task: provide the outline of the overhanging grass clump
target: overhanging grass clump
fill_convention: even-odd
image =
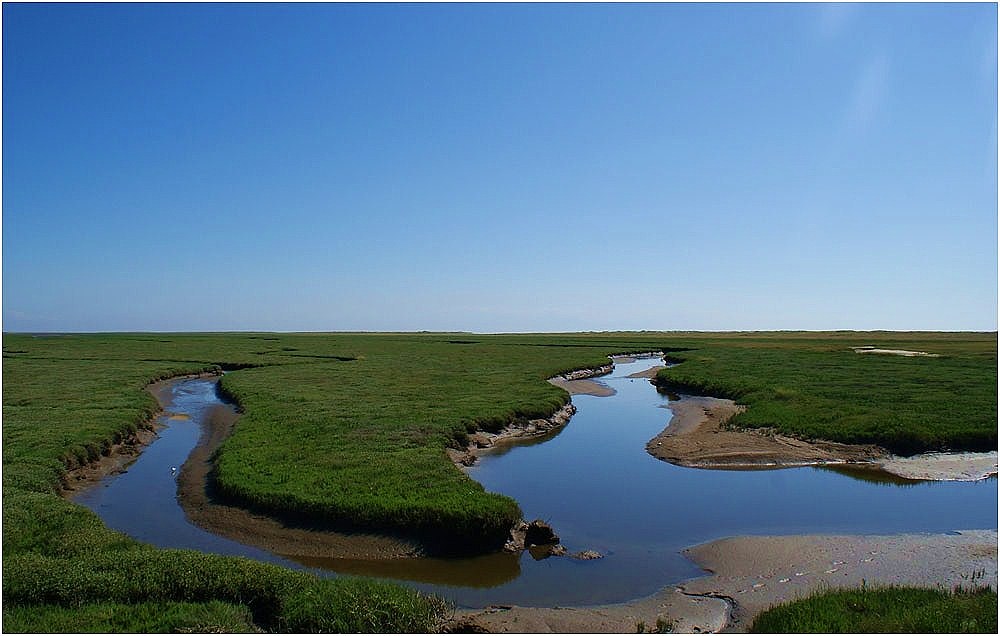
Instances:
[[[760,633],[997,633],[997,592],[987,587],[952,591],[909,587],[883,587],[849,590],[822,591],[807,598],[771,608],[756,617],[750,631]]]

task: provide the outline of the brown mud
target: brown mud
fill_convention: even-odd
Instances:
[[[732,469],[870,462],[886,457],[888,452],[875,445],[852,445],[819,440],[806,441],[763,430],[745,430],[727,429],[725,422],[744,408],[731,400],[707,397],[681,396],[680,400],[667,404],[674,414],[668,426],[647,444],[647,451],[655,457],[678,465],[701,468],[728,468]]]
[[[163,406],[169,402],[170,387],[171,383],[181,378],[216,377],[213,373],[204,373],[176,377],[151,383],[146,388],[156,399],[161,408],[148,419],[137,426],[137,430],[124,436],[120,442],[110,445],[97,459],[82,464],[68,465],[61,484],[60,494],[65,497],[69,497],[78,492],[95,486],[108,476],[120,474],[127,471],[129,466],[136,460],[146,447],[158,437],[158,431],[165,426],[161,421],[162,416],[178,417],[164,411]]]

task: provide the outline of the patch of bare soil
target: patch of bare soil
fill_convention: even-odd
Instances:
[[[880,536],[837,536],[819,535],[728,538],[690,548],[684,552],[710,574],[666,588],[651,597],[621,604],[589,607],[543,608],[496,606],[481,610],[461,611],[443,628],[447,631],[511,633],[633,633],[641,629],[648,632],[668,627],[677,633],[746,632],[756,615],[774,604],[798,599],[821,589],[859,587],[863,584],[892,584],[950,588],[973,583],[997,586],[997,531],[975,530],[949,534],[919,534]]]
[[[120,442],[110,445],[100,457],[93,461],[68,468],[62,479],[61,494],[67,498],[78,492],[93,487],[106,477],[126,472],[129,467],[149,444],[157,438],[159,430],[163,428],[160,417],[164,414],[162,410],[145,422],[141,423],[135,432],[125,436]],[[170,385],[176,378],[152,383],[146,389],[155,396],[161,406],[169,401]],[[213,374],[202,374],[197,376],[184,377],[214,377]],[[168,416],[176,417],[175,413]]]
[[[693,547],[685,551],[686,555],[711,572],[711,576],[686,582],[681,587],[685,592],[729,599],[732,607],[732,617],[726,631],[746,631],[757,614],[773,605],[801,598],[821,589],[859,587],[864,584],[889,584],[952,588],[958,585],[970,585],[975,572],[981,571],[975,583],[997,587],[997,532],[993,530],[974,530],[950,534],[920,534],[877,536],[837,536],[821,535],[729,538]]]
[[[135,432],[125,437],[121,442],[111,445],[106,452],[96,460],[70,469],[62,476],[61,495],[68,497],[79,491],[85,490],[96,485],[106,477],[126,472],[147,445],[156,439],[158,429],[163,427],[153,422],[146,422]]]
[[[657,458],[680,465],[703,468],[748,468],[865,462],[885,457],[888,453],[877,445],[851,445],[825,441],[805,441],[761,430],[731,430],[724,426],[726,421],[744,408],[731,400],[707,397],[681,396],[680,400],[666,405],[675,413],[668,426],[647,444],[647,451]]]
[[[997,475],[998,471],[998,455],[997,451],[983,453],[966,452],[950,453],[928,453],[911,457],[892,457],[880,462],[880,469],[906,479],[919,480],[976,481]]]
[[[443,626],[443,631],[470,633],[628,633],[666,631],[681,633],[714,633],[722,630],[727,623],[730,608],[725,600],[706,596],[690,595],[671,587],[645,599],[621,604],[586,607],[568,607],[542,608],[514,606],[492,606],[484,610],[459,611],[454,618]]]
[[[616,392],[613,388],[590,379],[581,379],[569,380],[562,377],[557,377],[548,380],[548,382],[565,390],[571,395],[590,395],[600,397],[606,397],[614,395]]]
[[[650,379],[655,378],[659,370],[666,368],[665,365],[658,365],[645,370],[630,374],[625,378],[634,379],[643,378]]]

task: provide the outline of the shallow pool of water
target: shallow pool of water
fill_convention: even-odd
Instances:
[[[570,552],[593,549],[607,556],[590,562],[558,557],[535,561],[530,553],[489,555],[472,559],[415,559],[379,562],[337,559],[299,559],[299,567],[404,580],[467,606],[498,604],[576,605],[624,601],[652,594],[664,586],[702,573],[678,552],[685,547],[727,536],[753,534],[936,532],[997,527],[997,479],[974,482],[913,482],[873,479],[817,468],[747,471],[702,470],[675,466],[648,455],[644,445],[669,422],[668,397],[657,393],[648,380],[625,377],[659,363],[655,358],[617,365],[612,375],[600,379],[617,391],[612,397],[573,396],[578,411],[562,432],[543,442],[505,448],[481,458],[468,474],[490,490],[515,497],[528,519],[541,518],[551,523]],[[177,504],[170,467],[179,467],[198,439],[199,413],[217,403],[212,382],[188,379],[174,386],[174,402],[167,411],[189,413],[191,420],[173,420],[130,470],[76,500],[96,510],[110,526],[157,545],[193,548],[286,563],[279,557],[217,537],[188,524]],[[159,446],[182,428],[187,441],[166,443],[175,455],[159,455]]]

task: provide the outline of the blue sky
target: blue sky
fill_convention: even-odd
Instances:
[[[3,329],[11,331],[220,330],[403,330],[558,331],[622,329],[997,329],[997,9],[995,5],[3,5]]]

